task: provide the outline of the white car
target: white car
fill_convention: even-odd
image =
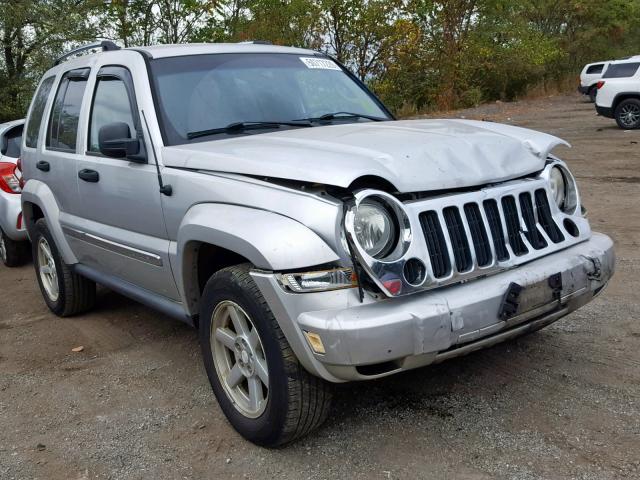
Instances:
[[[580,75],[580,84],[578,88],[579,92],[590,97],[591,102],[595,102],[597,91],[597,82],[599,81],[609,65],[610,61],[603,61],[585,65]]]
[[[607,70],[608,66],[612,63],[634,62],[640,59],[640,55],[636,55],[628,57],[613,61],[611,60],[592,63],[585,65],[580,75],[580,83],[578,89],[579,92],[590,97],[591,103],[595,102],[596,97],[598,90],[597,83],[603,76]]]
[[[26,229],[23,220],[21,206],[21,198],[20,173],[17,166],[24,124],[24,119],[0,124],[0,249],[0,257],[5,265],[11,267],[18,266],[25,262],[29,255],[29,247]]]
[[[634,61],[616,62],[611,63],[602,78],[597,84],[598,90],[596,101],[596,109],[599,115],[615,119],[619,127],[628,130],[640,128],[640,57]]]

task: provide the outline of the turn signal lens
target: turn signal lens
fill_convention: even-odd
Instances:
[[[305,336],[309,344],[315,353],[321,354],[325,354],[326,351],[320,336],[316,333],[304,331]]]
[[[17,194],[21,193],[20,179],[16,175],[16,171],[17,167],[14,163],[0,162],[0,189],[8,193]]]
[[[351,269],[346,268],[344,269],[338,269],[310,272],[281,274],[279,277],[281,283],[290,290],[297,293],[324,291],[357,287],[358,285],[357,278]]]

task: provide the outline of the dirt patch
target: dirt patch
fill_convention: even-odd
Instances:
[[[41,299],[31,266],[13,270],[0,268],[0,479],[147,479],[208,478],[385,479],[408,478],[506,479],[569,478],[602,480],[640,477],[640,305],[636,299],[640,286],[640,186],[637,180],[640,166],[640,132],[619,131],[612,120],[596,117],[593,106],[577,95],[506,104],[494,104],[450,114],[509,123],[545,131],[567,139],[574,148],[559,147],[555,153],[569,162],[578,179],[593,229],[612,235],[616,243],[619,270],[606,292],[591,304],[536,334],[436,366],[418,370],[379,381],[339,386],[330,419],[317,433],[285,449],[265,450],[245,442],[228,425],[215,401],[203,371],[195,331],[108,291],[100,291],[98,308],[88,315],[63,320],[50,315]],[[83,352],[70,351],[81,344]]]

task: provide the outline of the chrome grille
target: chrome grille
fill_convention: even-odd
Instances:
[[[567,214],[561,211],[552,200],[547,176],[541,174],[537,177],[509,181],[476,190],[452,193],[432,197],[407,200],[401,203],[399,199],[387,193],[376,190],[363,190],[356,193],[356,205],[369,196],[384,198],[389,205],[395,205],[403,214],[401,235],[396,250],[382,260],[369,256],[354,239],[354,209],[349,210],[345,218],[345,226],[356,255],[364,269],[386,295],[395,296],[413,293],[493,274],[559,251],[586,240],[591,236],[589,222],[578,212]],[[421,282],[407,279],[407,265],[413,266],[422,261],[426,272]],[[384,282],[399,280],[402,286],[397,292],[391,293]]]
[[[546,249],[550,243],[557,244],[564,242],[565,238],[552,214],[547,192],[543,187],[531,190],[510,193],[497,198],[481,201],[467,202],[462,205],[443,205],[437,210],[428,210],[420,213],[420,222],[427,245],[433,278],[443,279],[455,274],[466,274],[477,268],[483,268]],[[446,199],[440,199],[439,203],[446,203]]]

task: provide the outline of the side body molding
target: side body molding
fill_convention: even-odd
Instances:
[[[53,193],[47,185],[39,180],[32,179],[27,182],[21,195],[22,207],[25,222],[28,228],[33,224],[33,211],[31,204],[37,205],[45,215],[49,229],[56,243],[56,245],[66,264],[70,265],[78,263],[77,259],[70,248],[64,235],[60,221],[60,209]]]
[[[199,243],[206,243],[232,251],[248,259],[256,268],[273,271],[305,268],[337,261],[339,257],[317,234],[302,224],[290,218],[268,211],[234,205],[205,203],[193,206],[185,215],[179,228],[176,249],[171,248],[170,257],[176,260],[173,269],[176,273],[178,287],[192,315],[199,297],[197,277],[194,273],[195,257]]]

